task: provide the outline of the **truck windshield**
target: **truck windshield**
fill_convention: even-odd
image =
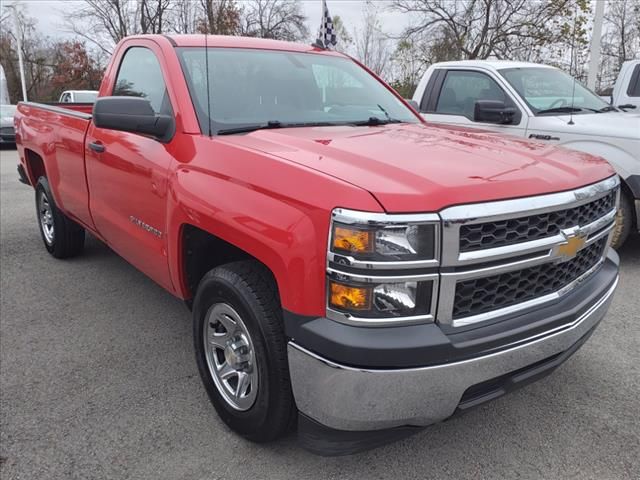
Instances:
[[[525,68],[512,68],[499,70],[500,74],[505,78],[536,115],[582,113],[598,113],[615,109],[595,94],[576,81],[574,90],[574,78],[561,71],[553,68],[544,68],[529,67]]]
[[[372,125],[395,122],[418,123],[418,119],[404,104],[371,75],[349,59],[324,55],[264,50],[212,48],[179,48],[178,53],[202,131],[207,134],[210,128],[215,133],[240,133],[259,128],[272,128],[323,125],[367,124]]]

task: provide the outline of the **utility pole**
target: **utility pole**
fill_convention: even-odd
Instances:
[[[587,87],[590,89],[595,91],[598,70],[599,68],[601,52],[601,40],[604,9],[606,0],[595,0],[595,13],[592,38],[591,42],[589,68],[588,72]]]
[[[11,5],[7,5],[6,7],[12,10],[14,18],[15,27],[16,31],[16,37],[18,54],[19,66],[21,85],[22,91],[23,101],[28,101],[27,94],[25,78],[23,57],[22,46],[22,32],[17,11],[15,3]]]

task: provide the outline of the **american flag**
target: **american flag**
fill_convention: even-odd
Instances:
[[[326,4],[326,0],[322,0],[323,12],[321,23],[316,44],[322,48],[329,49],[337,45],[337,37],[334,28],[333,22]]]

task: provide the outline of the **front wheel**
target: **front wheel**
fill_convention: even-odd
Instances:
[[[293,424],[296,414],[289,377],[287,353],[282,321],[282,312],[274,280],[264,266],[252,261],[241,261],[217,267],[206,274],[200,282],[193,304],[193,332],[196,357],[200,375],[210,399],[222,420],[233,430],[250,440],[258,442],[271,441],[284,435]]]
[[[632,201],[627,193],[622,189],[620,193],[620,205],[615,219],[615,223],[612,240],[612,247],[616,249],[620,248],[624,243],[632,231],[634,214]]]
[[[58,209],[53,198],[48,181],[45,177],[40,177],[36,185],[36,201],[37,215],[41,236],[48,252],[53,256],[60,259],[67,258],[79,255],[84,250],[85,234],[84,229],[79,225],[70,219]]]

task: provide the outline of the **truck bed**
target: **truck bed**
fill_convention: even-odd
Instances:
[[[91,225],[91,217],[89,213],[88,192],[86,181],[85,150],[85,137],[91,121],[92,104],[50,103],[19,102],[15,118],[17,136],[16,141],[21,163],[31,184],[35,186],[40,175],[44,175],[45,171],[38,171],[32,166],[40,163],[27,164],[27,157],[35,155],[43,160],[42,165],[46,165],[46,175],[51,186],[55,201],[68,215],[86,225]]]

